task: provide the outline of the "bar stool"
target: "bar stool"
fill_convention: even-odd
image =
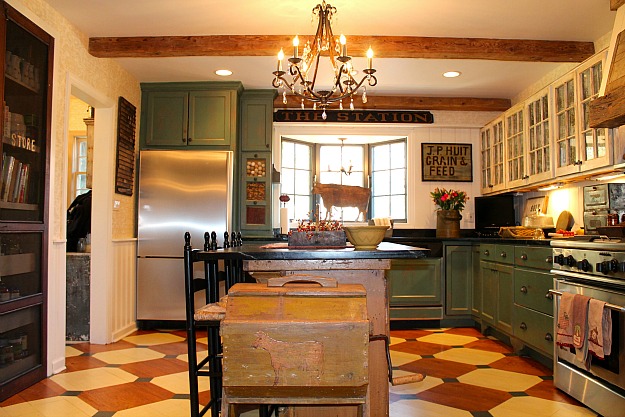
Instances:
[[[222,347],[219,332],[220,321],[225,315],[224,305],[220,301],[220,282],[224,282],[224,292],[227,293],[230,287],[236,283],[245,281],[245,275],[242,268],[242,261],[236,252],[218,252],[216,234],[214,230],[210,235],[207,231],[204,235],[204,252],[192,248],[190,232],[184,234],[184,261],[185,283],[186,323],[188,353],[190,408],[190,417],[202,417],[210,411],[211,417],[219,417],[222,397]],[[211,395],[210,401],[200,409],[198,384],[199,377],[208,377]],[[198,333],[206,331],[207,337],[207,357],[199,361],[197,355],[197,345]],[[240,246],[242,242],[240,233],[236,236],[234,232],[230,235],[226,232],[224,236],[224,248]],[[205,305],[196,309],[195,295],[201,291],[205,291]],[[204,276],[200,278],[194,277],[194,265],[200,261],[204,268]],[[266,405],[260,405],[259,417],[270,417],[270,407]]]

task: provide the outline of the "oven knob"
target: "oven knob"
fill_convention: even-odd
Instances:
[[[613,272],[618,272],[619,270],[619,263],[616,259],[612,259],[610,262],[610,270]]]
[[[587,259],[583,259],[582,261],[577,262],[577,268],[585,272],[588,272],[590,269],[590,264],[588,260]]]
[[[604,274],[608,274],[610,271],[610,262],[608,261],[604,261],[600,263],[597,263],[597,272],[601,272]]]
[[[566,257],[566,262],[567,266],[572,267],[576,265],[576,261],[574,257],[571,255],[570,255]]]
[[[561,265],[564,265],[564,256],[561,254],[554,256],[554,263]]]

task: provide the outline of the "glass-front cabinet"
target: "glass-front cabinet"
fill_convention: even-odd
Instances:
[[[540,93],[529,99],[526,103],[526,113],[528,129],[528,142],[527,151],[528,153],[527,166],[530,183],[551,179],[553,175],[552,152],[550,121],[550,102],[549,87]]]
[[[611,144],[610,130],[605,128],[594,129],[589,127],[589,111],[590,101],[598,96],[605,65],[606,52],[602,52],[586,62],[570,74],[562,78],[554,86],[555,109],[556,171],[557,176],[585,171],[610,165],[613,159]]]
[[[484,127],[481,131],[481,165],[482,169],[481,184],[481,190],[482,194],[486,194],[503,190],[505,187],[504,164],[503,120],[503,118],[498,118]]]
[[[3,95],[2,139],[1,143],[2,161],[0,172],[0,287],[0,402],[44,377],[46,373],[46,326],[47,250],[48,184],[51,87],[53,60],[53,38],[8,5],[2,3],[3,20],[0,26],[5,54],[1,87]]]
[[[525,142],[525,133],[524,129],[525,125],[523,107],[515,107],[507,112],[504,117],[505,140],[504,141],[505,145],[506,165],[505,170],[507,174],[506,182],[508,187],[515,187],[526,183],[528,177],[525,163],[526,159]]]
[[[269,152],[241,152],[242,156],[241,160],[242,166],[242,182],[243,186],[241,198],[241,231],[245,237],[255,237],[271,235],[271,153]]]

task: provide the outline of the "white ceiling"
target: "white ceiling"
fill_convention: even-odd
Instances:
[[[616,13],[609,10],[609,0],[389,0],[382,2],[363,0],[333,0],[328,2],[337,8],[333,28],[334,33],[349,35],[463,37],[588,41],[596,41],[611,31]],[[45,0],[90,37],[202,35],[281,35],[288,34],[313,35],[317,22],[311,20],[311,10],[321,0],[231,0],[227,1],[205,0]],[[377,69],[378,85],[368,94],[389,95],[421,95],[426,96],[511,98],[559,65],[555,63],[510,62],[467,60],[391,59],[375,56],[373,66]],[[122,58],[117,61],[141,82],[165,81],[238,80],[247,88],[270,88],[276,57],[183,57],[179,58]],[[463,76],[455,79],[444,79],[441,74],[449,70],[461,71]],[[233,76],[226,78],[216,76],[213,71],[220,68],[233,70]],[[356,69],[364,68],[365,58],[358,58],[353,62]]]

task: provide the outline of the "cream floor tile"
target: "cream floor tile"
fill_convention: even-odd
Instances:
[[[504,357],[504,355],[500,353],[484,351],[476,349],[460,348],[456,348],[433,354],[436,358],[474,365],[487,365]]]
[[[417,360],[421,360],[421,356],[419,355],[391,350],[391,361],[394,367],[400,366]]]
[[[520,373],[496,369],[477,369],[457,378],[460,382],[483,387],[510,392],[522,392],[543,381],[540,377],[532,375],[528,375]]]
[[[391,346],[396,344],[403,343],[406,341],[405,339],[401,338],[394,337],[390,337],[389,342],[389,343]]]
[[[207,350],[202,350],[204,351],[198,351],[197,353],[198,361],[200,361],[207,357],[208,353]],[[176,358],[179,360],[186,362],[188,362],[188,354],[184,354],[182,355],[178,355]]]
[[[189,394],[188,376],[188,372],[180,372],[182,373],[171,374],[153,378],[151,383],[176,394]],[[201,377],[199,380],[199,391],[206,391],[210,389],[209,381],[209,377]]]
[[[197,342],[203,344],[208,345],[208,341],[207,337],[202,337],[204,338],[197,338]]]
[[[525,417],[529,416],[536,417],[593,417],[598,415],[586,408],[564,403],[527,396],[529,397],[514,397],[494,408],[489,411],[493,417]]]
[[[424,380],[422,381],[408,384],[393,386],[390,387],[390,392],[394,394],[417,394],[427,390],[444,383],[442,379],[438,378],[430,377],[426,376]],[[410,373],[399,370],[392,373],[394,377],[411,374]]]
[[[93,354],[93,357],[106,363],[111,364],[123,364],[132,363],[150,360],[163,358],[165,354],[146,348],[131,348],[127,349],[115,350]]]
[[[189,400],[185,399],[171,399],[132,408],[125,410],[116,412],[114,417],[187,417],[190,415],[189,404]]]
[[[50,379],[54,382],[59,384],[65,389],[69,391],[83,391],[133,382],[137,379],[137,376],[117,368],[98,368],[53,375]]]
[[[77,349],[70,346],[65,346],[65,357],[72,357],[79,356],[83,354],[83,352]]]
[[[461,335],[442,333],[433,333],[433,334],[417,338],[418,341],[423,342],[439,344],[451,346],[458,346],[463,345],[474,342],[478,340],[476,337]]]
[[[472,417],[471,413],[467,411],[441,405],[421,400],[411,400],[407,401],[400,401],[390,404],[389,411],[390,417]]]
[[[130,336],[123,339],[128,342],[133,343],[137,345],[154,345],[179,342],[182,342],[186,339],[172,334],[166,333],[152,333],[148,334],[134,336]]]
[[[68,397],[61,396],[22,403],[6,407],[0,408],[0,416],[5,417],[91,417],[98,411],[77,397]]]

